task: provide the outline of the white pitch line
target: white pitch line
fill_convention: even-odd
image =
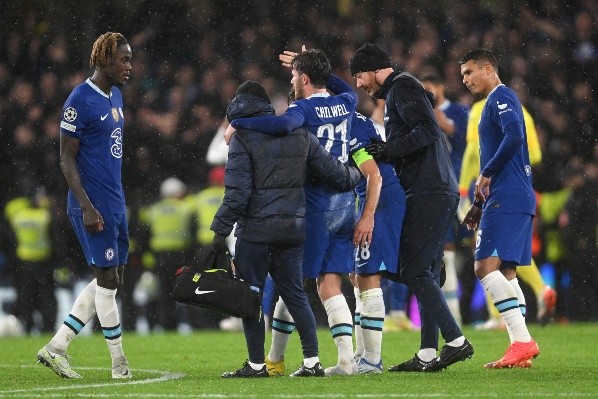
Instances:
[[[103,383],[99,383],[81,384],[52,387],[46,387],[22,389],[8,390],[0,391],[0,398],[8,394],[25,393],[29,395],[31,392],[40,391],[55,391],[76,389],[93,388],[108,386],[133,385],[147,384],[179,379],[184,377],[184,373],[157,370],[137,369],[130,369],[133,371],[147,373],[159,374],[159,377],[150,378],[146,379],[125,381],[119,382],[114,381]],[[16,367],[25,368],[30,368],[41,367],[38,365],[0,365],[0,368],[12,368]],[[106,370],[105,368],[95,367],[77,367],[77,369],[86,370]],[[49,395],[45,394],[40,396],[48,397]]]
[[[0,390],[0,398],[16,397],[37,398],[64,398],[64,393],[50,393],[46,391],[59,391],[110,386],[133,385],[146,384],[179,379],[184,377],[184,373],[157,370],[137,369],[132,369],[132,371],[161,374],[157,377],[140,380],[86,384],[68,385],[64,386],[9,390]],[[353,393],[347,394],[260,394],[259,397],[270,398],[297,399],[315,398],[328,399],[360,398],[364,399],[395,398],[501,398],[502,394],[491,392],[482,392],[478,393],[462,393],[458,394],[436,393],[391,393],[357,394]],[[125,398],[170,399],[207,399],[214,398],[218,399],[241,398],[254,399],[258,397],[256,394],[236,394],[206,393],[191,394],[133,393],[69,393],[69,397],[88,398]],[[546,393],[529,392],[510,395],[515,398],[594,398],[596,393]],[[4,365],[0,364],[0,368],[32,368],[41,367],[38,365]],[[106,368],[96,367],[76,367],[82,370],[106,370]],[[44,391],[44,393],[32,393],[37,391]]]

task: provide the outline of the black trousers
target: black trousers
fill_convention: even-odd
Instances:
[[[20,262],[17,268],[15,283],[17,291],[17,297],[15,309],[16,315],[24,324],[25,329],[27,333],[31,332],[34,326],[34,321],[33,314],[36,310],[40,312],[42,319],[41,332],[53,332],[55,328],[57,313],[57,303],[55,293],[56,284],[53,275],[54,270],[49,262],[44,261],[40,262]]]
[[[258,243],[254,243],[238,239],[236,245],[236,253],[234,262],[239,276],[262,292],[268,272],[273,280],[294,321],[301,340],[304,358],[318,356],[318,344],[316,332],[316,322],[306,294],[303,288],[303,275],[302,271],[303,255],[303,245],[295,246],[274,246]],[[264,346],[265,340],[265,329],[263,317],[259,320],[243,319],[243,325],[250,361],[256,363],[263,363],[265,356]]]
[[[417,298],[422,325],[421,332],[421,348],[438,348],[438,328],[446,342],[451,341],[463,334],[448,308],[444,294],[439,286],[441,265],[445,238],[449,227],[454,218],[458,203],[458,198],[448,195],[421,195],[407,198],[407,205],[402,230],[400,248],[400,273],[401,279],[409,288]]]

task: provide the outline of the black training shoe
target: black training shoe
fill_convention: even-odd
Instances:
[[[462,346],[456,347],[445,345],[441,348],[440,355],[423,368],[425,372],[433,372],[440,371],[457,362],[471,358],[474,352],[474,348],[466,338]]]
[[[390,372],[423,372],[426,366],[432,362],[426,362],[422,360],[415,354],[413,358],[395,366],[390,367],[388,370]]]
[[[221,375],[222,378],[249,378],[270,377],[265,364],[260,370],[255,370],[250,366],[248,361],[246,361],[241,369],[231,372],[226,372]]]
[[[309,368],[303,364],[299,369],[290,375],[290,377],[324,377],[325,373],[323,368],[320,362],[317,362],[313,367]]]

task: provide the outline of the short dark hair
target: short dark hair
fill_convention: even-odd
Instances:
[[[462,65],[471,60],[475,61],[476,63],[485,62],[490,63],[498,72],[498,63],[497,59],[489,49],[483,48],[477,48],[467,52],[459,61],[459,64]]]
[[[329,77],[331,73],[331,65],[327,56],[322,50],[317,49],[313,49],[301,53],[294,57],[291,64],[299,73],[306,74],[310,78],[312,85],[316,88],[322,88],[326,86]]]

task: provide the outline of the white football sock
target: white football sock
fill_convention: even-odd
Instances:
[[[363,356],[369,362],[377,365],[381,358],[382,333],[385,311],[383,296],[381,288],[375,288],[364,291],[360,295],[362,304],[361,321],[361,327],[363,338],[364,352]]]
[[[320,361],[318,356],[314,356],[316,357],[304,358],[303,363],[307,368],[312,368]]]
[[[258,364],[259,363],[248,362],[251,368],[254,370],[258,371],[262,369],[265,365],[264,363]]]
[[[115,296],[117,291],[116,289],[113,290],[98,286],[96,288],[96,310],[101,327],[113,360],[117,358],[124,357],[124,353],[122,347],[122,343],[121,328],[119,314]]]
[[[499,311],[505,321],[511,342],[519,341],[520,342],[529,342],[531,338],[526,325],[525,320],[520,310],[517,295],[513,287],[500,271],[494,271],[485,276],[481,281],[482,285],[489,293],[496,307]]]
[[[270,361],[275,362],[279,362],[284,360],[284,356],[289,338],[295,327],[294,321],[282,299],[280,297],[275,306],[272,323],[272,340],[270,350],[267,356]]]
[[[60,354],[64,354],[73,339],[94,316],[96,312],[95,302],[96,282],[94,278],[78,295],[69,314],[54,336],[48,344],[48,349],[52,352]]]
[[[454,251],[445,250],[444,253],[443,260],[445,265],[446,279],[442,289],[446,299],[447,304],[456,322],[460,325],[462,321],[459,302],[458,291],[458,281],[455,262],[456,255]]]
[[[436,358],[436,349],[434,348],[423,348],[418,351],[417,356],[419,359],[425,362],[429,362]]]
[[[338,365],[342,368],[350,372],[354,363],[353,355],[352,328],[353,325],[351,312],[343,295],[336,295],[323,302],[328,318],[331,333],[338,350]]]
[[[362,357],[364,352],[364,346],[362,330],[360,323],[361,323],[362,303],[360,297],[360,292],[359,288],[354,288],[354,293],[356,305],[355,312],[354,326],[355,344],[354,358]]]
[[[514,289],[518,299],[519,303],[519,307],[524,318],[525,320],[527,308],[526,307],[526,301],[522,290],[519,284],[518,285],[518,280],[519,279],[515,278],[511,280],[509,280],[509,282],[512,286]]]

